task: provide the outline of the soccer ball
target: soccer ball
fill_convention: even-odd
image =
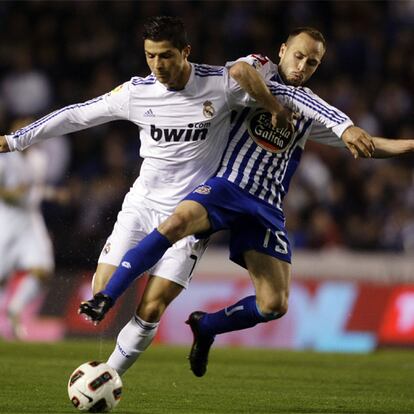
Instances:
[[[79,410],[97,413],[102,412],[109,412],[119,403],[122,391],[122,382],[120,377],[117,372],[106,363],[93,361],[87,362],[79,366],[70,376],[68,384],[68,392],[69,398],[74,406]]]

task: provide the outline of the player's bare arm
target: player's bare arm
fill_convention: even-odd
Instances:
[[[393,139],[381,137],[371,137],[375,145],[375,150],[372,157],[377,158],[384,158],[391,157],[414,152],[414,139]]]
[[[349,126],[343,133],[341,137],[344,142],[349,150],[351,152],[355,159],[359,157],[363,157],[367,158],[372,157],[375,151],[375,145],[373,140],[371,136],[364,130],[356,126]]]
[[[290,118],[291,111],[283,106],[273,95],[268,88],[263,78],[257,70],[246,62],[236,62],[229,70],[230,75],[235,81],[239,83],[240,87],[248,93],[251,97],[257,101],[260,106],[269,111],[272,115],[272,125],[276,127],[277,121],[277,116],[282,113]]]
[[[10,149],[6,139],[5,136],[0,136],[0,153],[3,153],[10,152]]]

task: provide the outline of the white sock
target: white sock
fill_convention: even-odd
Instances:
[[[38,278],[30,274],[28,274],[20,283],[14,295],[9,304],[8,308],[8,312],[13,315],[19,315],[28,304],[34,299],[38,296],[42,289],[42,284]]]
[[[120,332],[118,336],[115,348],[108,360],[107,363],[119,373],[119,375],[123,375],[127,369],[129,369],[138,358],[142,352],[144,352],[151,343],[157,331],[160,322],[151,323],[143,320],[135,315],[124,327]]]

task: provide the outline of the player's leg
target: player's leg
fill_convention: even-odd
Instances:
[[[110,235],[106,241],[98,259],[98,264],[92,279],[92,290],[94,295],[105,288],[120,263],[123,256],[128,250],[145,237],[148,232],[146,224],[151,222],[151,217],[147,208],[138,205],[130,191],[126,196],[123,203],[121,211],[118,213],[116,222]]]
[[[92,279],[92,290],[94,294],[103,290],[111,278],[113,274],[117,268],[117,266],[110,264],[100,262],[98,265]]]
[[[158,231],[168,239],[172,243],[174,243],[186,236],[205,232],[210,229],[210,222],[206,208],[198,202],[190,200],[184,200],[178,205],[173,214],[158,227]]]
[[[248,296],[229,306],[217,312],[205,314],[199,323],[199,328],[205,335],[214,336],[222,333],[249,328],[254,326],[258,323],[267,321],[279,318],[287,312],[290,278],[290,264],[279,259],[256,251],[250,250],[244,254],[245,261],[251,278],[255,287],[256,295]]]
[[[43,292],[48,284],[53,274],[54,268],[54,261],[52,244],[41,213],[33,213],[27,216],[27,220],[25,228],[21,230],[16,246],[18,249],[18,253],[16,257],[16,268],[26,270],[26,275],[18,286],[8,306],[8,314],[12,323],[12,327],[16,337],[24,339],[24,329],[21,324],[20,317],[25,308]]]
[[[242,266],[247,268],[251,277],[256,290],[256,294],[243,298],[234,304],[214,313],[194,312],[190,315],[188,322],[193,332],[194,339],[189,359],[194,374],[200,376],[205,374],[209,350],[217,334],[253,327],[257,324],[279,318],[286,313],[289,290],[291,251],[284,227],[284,216],[270,206],[264,205],[259,200],[253,210],[256,214],[250,213],[234,223],[231,227],[230,254],[231,259]]]
[[[291,264],[278,258],[266,254],[261,252],[250,250],[245,253],[244,256],[247,267],[255,288],[256,296],[256,303],[259,313],[267,320],[277,319],[283,316],[287,312],[288,308],[289,293],[291,276]]]
[[[257,294],[248,296],[225,308],[213,313],[206,313],[198,311],[192,313],[187,321],[193,332],[194,340],[189,358],[192,371],[197,376],[203,376],[207,368],[209,350],[214,341],[215,335],[250,328],[260,323],[268,322],[281,317],[287,312],[290,278],[290,264],[274,257],[252,250],[245,253],[244,257]]]
[[[188,286],[198,262],[205,250],[207,243],[190,236],[174,244],[152,270],[152,275],[161,275],[150,277],[146,286],[136,314],[120,333],[117,340],[117,345],[108,362],[114,368],[122,375],[151,343],[157,331],[160,319],[168,306],[179,294],[182,290]]]
[[[108,238],[104,246],[98,259],[98,264],[92,279],[92,290],[94,295],[104,290],[116,270],[121,263],[122,259],[126,252],[138,244],[158,225],[160,221],[165,220],[165,215],[159,215],[152,210],[136,203],[138,202],[133,198],[131,192],[126,197],[121,211],[119,213],[112,232]]]
[[[115,300],[118,298],[135,278],[149,269],[158,262],[172,245],[186,236],[194,234],[208,231],[210,227],[210,223],[207,211],[199,202],[184,200],[178,205],[173,214],[164,221],[154,230],[143,239],[133,248],[128,251],[121,260],[121,264],[104,290],[104,294]]]
[[[168,306],[180,293],[183,289],[183,286],[166,279],[151,275],[145,289],[136,314],[124,327],[118,335],[116,347],[108,360],[108,364],[115,369],[121,376],[129,368],[150,345],[157,332],[161,317]]]
[[[181,237],[188,234],[197,234],[204,237],[211,233],[227,226],[227,222],[238,209],[237,197],[238,193],[233,197],[235,201],[234,209],[227,209],[226,200],[234,194],[234,189],[229,187],[230,182],[223,180],[211,179],[204,185],[200,186],[183,201],[179,205],[171,216],[162,222],[157,229],[141,240],[137,246],[127,252],[121,260],[121,264],[117,269],[105,289],[90,300],[81,304],[80,312],[85,314],[95,321],[101,320],[117,298],[122,294],[137,276],[150,268],[161,259],[165,253],[182,241]]]
[[[20,228],[15,229],[15,226],[11,227],[7,225],[7,216],[3,218],[0,214],[0,227],[2,230],[0,233],[0,254],[1,258],[0,263],[0,309],[4,309],[7,301],[6,292],[6,287],[9,279],[15,271],[18,260],[20,256],[19,247],[16,242]]]
[[[10,253],[5,249],[1,249],[1,238],[0,241],[0,252],[2,252],[2,256],[3,260],[0,260],[0,310],[5,307],[6,299],[6,288],[8,280],[10,276],[13,271],[12,261],[11,260]]]
[[[42,268],[33,268],[27,270],[25,276],[20,282],[15,292],[8,305],[7,310],[8,316],[10,320],[15,338],[24,339],[25,335],[25,330],[21,324],[21,314],[44,290],[53,274],[50,270]]]

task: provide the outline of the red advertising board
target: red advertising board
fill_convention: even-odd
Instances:
[[[414,346],[414,285],[368,283],[355,281],[321,280],[302,280],[296,275],[291,287],[289,310],[284,317],[276,321],[259,325],[250,329],[217,336],[217,345],[230,345],[298,349],[313,349],[322,351],[367,352],[379,346]],[[80,272],[75,275],[71,274],[56,278],[45,298],[41,298],[25,311],[23,318],[28,340],[55,340],[77,336],[102,336],[113,338],[134,313],[146,279],[141,280],[126,292],[99,327],[95,327],[76,313],[79,303],[91,296],[91,272]],[[185,322],[189,313],[195,310],[213,312],[233,304],[243,297],[254,294],[250,280],[246,277],[212,278],[206,273],[192,281],[190,288],[185,291],[170,305],[162,319],[156,340],[161,343],[190,345],[192,339],[191,332]],[[11,330],[6,315],[7,299],[0,310],[0,334],[7,339],[11,337]],[[18,277],[7,287],[6,298],[12,294],[19,282]]]
[[[397,345],[414,345],[414,285],[406,285],[404,286],[398,286],[394,287],[387,303],[384,304],[384,316],[381,321],[381,325],[378,334],[378,340],[380,344]]]

